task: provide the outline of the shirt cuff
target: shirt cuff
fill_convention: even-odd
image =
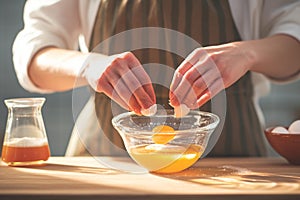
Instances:
[[[51,90],[42,89],[35,85],[30,79],[28,73],[28,67],[34,55],[40,50],[46,47],[53,46],[57,47],[61,47],[66,46],[61,42],[57,40],[52,40],[48,38],[46,40],[42,37],[31,39],[25,43],[24,40],[24,36],[18,39],[17,37],[16,41],[13,46],[13,60],[16,73],[19,82],[21,86],[25,89],[30,92],[41,93],[46,94],[56,92]]]

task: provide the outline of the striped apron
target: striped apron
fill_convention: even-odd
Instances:
[[[192,38],[203,46],[216,45],[234,41],[239,41],[240,37],[238,33],[232,18],[228,2],[224,0],[102,0],[100,4],[93,31],[90,44],[90,50],[92,50],[100,43],[111,36],[130,29],[144,27],[159,27],[166,28],[181,32]],[[252,99],[253,93],[253,88],[251,82],[251,73],[249,72],[230,87],[226,89],[227,108],[225,124],[218,142],[208,156],[261,156],[265,155],[266,151],[262,133],[262,129],[256,113]],[[123,143],[121,138],[111,124],[112,114],[112,108],[111,101],[104,93],[95,93],[95,109],[99,123],[108,139],[120,148],[124,148]],[[174,68],[178,67],[184,58],[179,56],[165,51],[154,49],[140,49],[133,52],[142,64],[147,63],[160,63]],[[157,98],[157,103],[168,107],[168,88],[154,83],[154,87]],[[90,141],[96,143],[101,155],[109,154],[110,147],[105,145],[105,141],[96,138]],[[199,109],[205,111],[210,111],[211,102],[209,102]],[[152,36],[145,34],[145,37],[139,42],[149,41]],[[157,68],[151,70],[151,68],[146,72],[151,73],[157,73]],[[163,77],[165,72],[159,72],[157,76]],[[109,49],[108,52],[113,52],[113,49]]]

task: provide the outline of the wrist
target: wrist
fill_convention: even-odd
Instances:
[[[102,62],[105,62],[105,60],[108,56],[100,54],[94,53],[87,53],[86,56],[85,61],[82,66],[78,76],[85,79],[85,80],[96,92],[97,88],[98,81],[102,74],[105,70],[105,66],[107,66]]]
[[[241,51],[245,57],[246,59],[246,66],[245,66],[247,71],[255,71],[258,65],[259,59],[259,57],[256,50],[255,45],[256,47],[255,41],[243,41],[245,42],[241,42],[240,49],[243,51]]]

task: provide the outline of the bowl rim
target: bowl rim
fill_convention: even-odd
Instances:
[[[207,125],[202,127],[192,128],[194,129],[189,129],[188,132],[191,133],[203,131],[208,131],[212,130],[216,128],[220,121],[220,118],[215,114],[208,112],[203,111],[191,110],[188,114],[195,113],[199,115],[203,115],[211,117],[214,120],[213,123]],[[133,115],[137,115],[133,112],[124,112],[126,113],[122,113],[112,118],[112,123],[115,128],[120,128],[121,130],[126,132],[126,134],[130,133],[132,134],[136,134],[137,130],[133,128],[127,127],[122,126],[122,129],[120,126],[119,119]],[[140,135],[153,135],[153,132],[148,130],[139,130],[138,133]],[[187,130],[176,130],[175,129],[174,134],[179,135],[183,134],[187,134]],[[171,109],[166,109],[166,111],[174,111]],[[169,114],[165,114],[166,116],[171,115]],[[164,133],[167,134],[169,133]]]
[[[264,133],[270,135],[286,136],[299,137],[300,137],[300,134],[296,133],[276,133],[274,132],[273,134],[272,130],[277,127],[275,126],[271,127],[269,127],[264,130]],[[282,126],[285,128],[288,128],[284,126]]]

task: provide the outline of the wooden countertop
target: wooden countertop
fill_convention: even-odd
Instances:
[[[70,199],[74,200],[79,199],[168,199],[176,200],[175,199],[246,199],[300,199],[300,166],[289,165],[284,159],[278,158],[206,158],[201,160],[191,168],[179,173],[167,175],[159,175],[147,173],[130,173],[105,167],[105,163],[114,160],[123,165],[129,161],[125,158],[116,158],[116,159],[101,157],[97,159],[90,157],[51,157],[45,166],[33,167],[8,167],[3,162],[0,166],[0,200],[9,199]]]

